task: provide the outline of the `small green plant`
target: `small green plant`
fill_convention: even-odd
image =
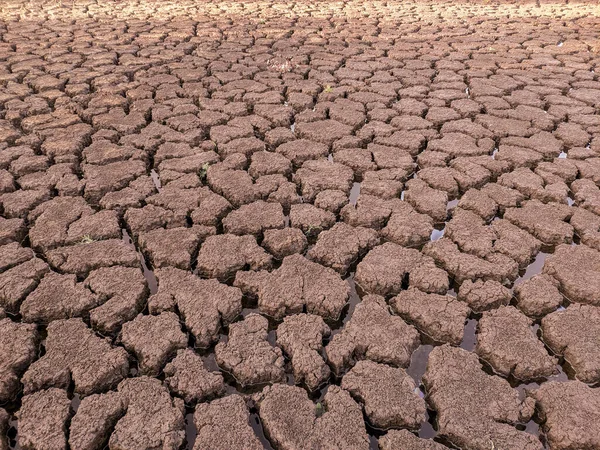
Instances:
[[[206,179],[208,170],[210,166],[210,163],[207,162],[206,164],[205,162],[199,172],[199,176],[202,181],[204,182]]]
[[[322,403],[318,402],[316,405],[315,410],[316,416],[319,417],[323,415],[325,411],[325,409]]]
[[[324,87],[324,92],[327,93],[331,93],[333,90],[331,86],[330,85],[326,85],[325,89]]]
[[[81,243],[88,244],[96,241],[95,240],[95,239],[89,235],[84,235],[81,240]]]
[[[307,230],[305,231],[305,235],[308,237],[310,237],[318,235],[321,231],[322,230],[321,227],[317,226],[316,227],[312,226],[309,226]]]

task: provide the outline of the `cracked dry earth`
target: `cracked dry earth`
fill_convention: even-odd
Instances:
[[[75,1],[3,0],[0,15],[0,450],[152,450],[341,449],[600,450],[600,91],[600,7],[593,2],[313,1]]]

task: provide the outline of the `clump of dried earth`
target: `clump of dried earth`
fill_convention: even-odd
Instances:
[[[600,450],[600,10],[594,2],[579,0],[482,0],[454,2],[446,0],[233,1],[151,0],[108,1],[2,0],[0,8],[0,450],[154,450],[339,449]]]

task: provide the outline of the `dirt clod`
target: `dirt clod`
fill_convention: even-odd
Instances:
[[[340,333],[335,335],[325,349],[329,362],[334,370],[338,374],[353,366],[356,361],[365,359],[388,364],[398,367],[407,367],[412,353],[419,345],[420,339],[417,331],[397,316],[391,315],[383,297],[370,295],[363,298],[362,302],[357,305],[351,318],[346,324]]]
[[[513,448],[542,450],[542,444],[535,436],[518,430],[513,426],[520,421],[527,421],[534,411],[519,400],[517,391],[512,389],[508,382],[500,377],[488,375],[483,371],[476,355],[465,350],[444,345],[436,348],[430,353],[428,365],[423,379],[430,403],[438,412],[439,433],[455,445],[462,447],[487,449],[492,441],[498,448]]]
[[[342,379],[341,387],[349,391],[358,401],[364,405],[365,412],[371,424],[378,429],[399,428],[417,429],[425,419],[425,402],[417,393],[417,388],[412,378],[402,368],[396,368],[366,360],[357,363]]]
[[[238,382],[244,386],[263,383],[271,383],[283,380],[284,376],[284,361],[281,349],[272,346],[267,340],[268,320],[257,314],[250,314],[241,322],[230,325],[228,338],[228,342],[219,342],[215,348],[215,354],[217,362],[222,368],[233,375]]]

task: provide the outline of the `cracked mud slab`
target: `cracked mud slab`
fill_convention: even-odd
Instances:
[[[283,448],[362,449],[598,449],[598,326],[600,254],[600,35],[600,14],[594,2],[543,0],[537,2],[412,0],[393,4],[379,1],[213,2],[131,0],[127,2],[5,0],[0,9],[0,428],[0,449],[162,450]]]

